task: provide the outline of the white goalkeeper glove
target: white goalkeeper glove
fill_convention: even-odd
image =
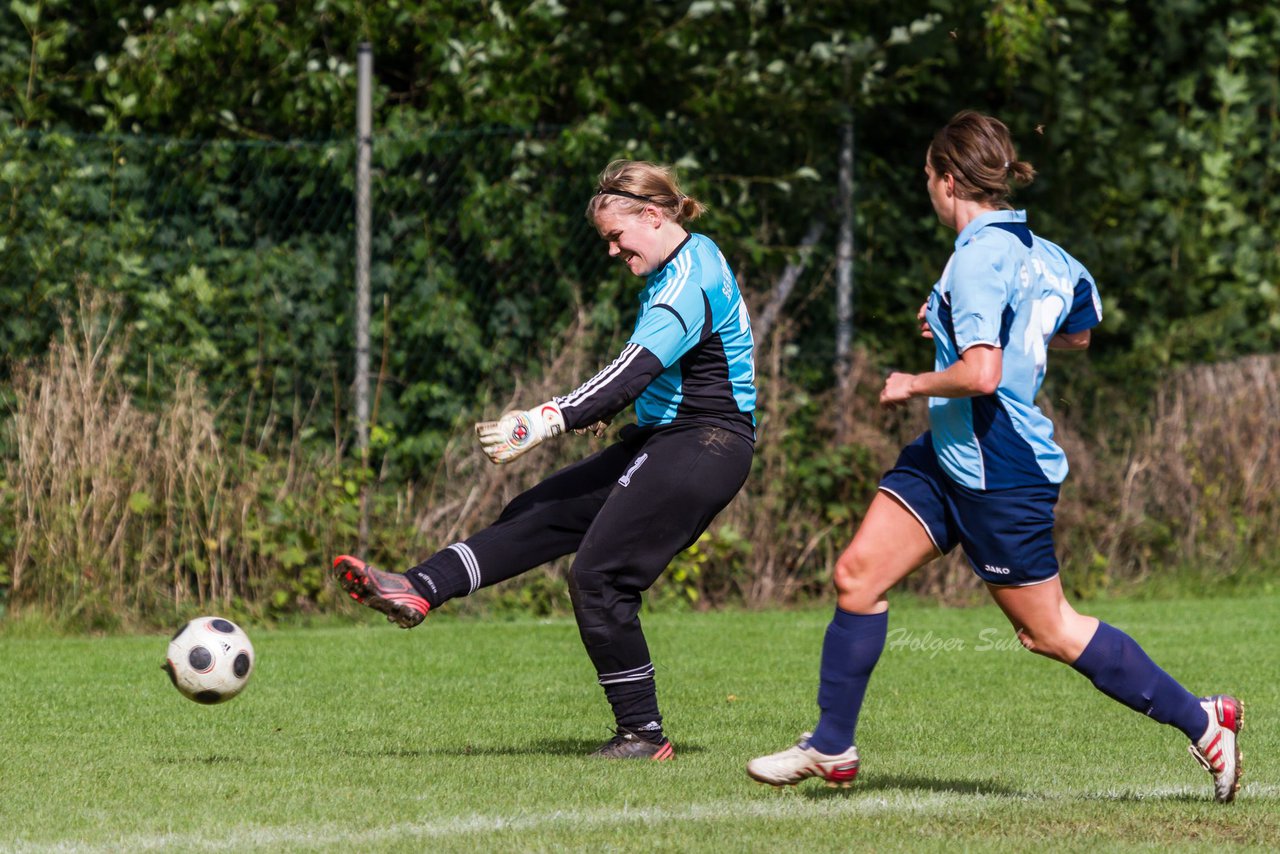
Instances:
[[[565,423],[559,407],[552,400],[529,410],[514,410],[506,412],[498,420],[475,423],[475,430],[485,454],[496,464],[504,464],[518,457],[548,438],[559,436],[565,430]]]

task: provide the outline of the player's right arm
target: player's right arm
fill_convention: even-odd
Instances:
[[[607,420],[637,399],[648,385],[708,335],[711,311],[704,293],[704,277],[718,273],[689,257],[683,270],[661,289],[656,300],[645,309],[623,351],[613,363],[570,394],[554,399],[563,412],[569,429],[576,429],[603,420]]]
[[[1076,283],[1073,289],[1072,303],[1056,334],[1049,341],[1049,348],[1064,350],[1084,350],[1090,345],[1092,328],[1100,323],[1102,316],[1102,306],[1096,285],[1086,271],[1081,267],[1076,275]]]
[[[531,410],[511,410],[495,421],[476,423],[475,429],[483,450],[496,464],[509,462],[546,440],[569,430],[591,429],[599,435],[599,423],[607,421],[638,398],[651,383],[701,339],[709,312],[698,278],[700,271],[695,267],[662,291],[662,301],[651,304],[638,321],[636,329],[620,355],[607,367],[569,394],[557,397]]]
[[[548,439],[559,436],[566,430],[592,430],[598,437],[611,417],[636,398],[663,369],[661,362],[654,354],[634,343],[629,343],[613,363],[570,394],[555,398],[529,410],[510,410],[496,420],[475,423],[475,431],[483,450],[492,461],[499,464],[510,462]]]
[[[927,320],[928,299],[919,308],[917,315],[921,337],[925,339],[932,340],[933,334]]]
[[[562,412],[567,429],[580,429],[601,421],[607,421],[636,399],[652,381],[662,373],[665,368],[658,356],[641,344],[631,341],[611,364],[569,394],[554,399]]]

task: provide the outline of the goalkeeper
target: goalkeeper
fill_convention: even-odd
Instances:
[[[675,555],[692,544],[740,489],[750,469],[754,447],[754,352],[749,316],[730,267],[713,241],[685,228],[705,207],[682,193],[670,168],[639,161],[615,161],[606,168],[585,211],[614,256],[645,281],[635,328],[623,350],[610,365],[567,395],[475,425],[482,448],[494,463],[506,463],[570,430],[596,429],[634,401],[637,423],[620,430],[619,442],[556,473],[510,502],[492,525],[441,550],[402,575],[380,571],[349,555],[334,559],[335,575],[348,594],[404,628],[412,628],[443,603],[518,575],[558,557],[576,552],[570,572],[570,591],[578,628],[616,719],[615,736],[591,754],[598,757],[667,760],[675,756],[658,707],[653,665],[638,615],[642,597]]]

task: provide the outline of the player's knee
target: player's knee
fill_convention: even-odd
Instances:
[[[842,607],[851,608],[856,613],[870,613],[881,599],[884,593],[876,582],[871,568],[855,549],[849,549],[837,560],[833,574],[833,581]]]
[[[600,620],[592,620],[579,623],[579,633],[585,647],[592,649],[609,645],[614,639],[616,634],[612,625]]]
[[[1024,648],[1033,653],[1058,661],[1068,662],[1075,657],[1071,655],[1072,641],[1068,634],[1059,627],[1041,627],[1034,630],[1025,627],[1016,629],[1016,636]]]
[[[1038,652],[1035,640],[1031,633],[1024,628],[1020,628],[1015,631],[1016,636],[1023,648],[1031,652]]]
[[[648,586],[640,587],[631,577],[620,577],[618,573],[587,569],[575,567],[571,573],[570,589],[576,613],[600,613],[608,615],[600,619],[616,622],[628,620],[630,612],[638,609],[643,591]]]
[[[574,567],[570,574],[570,592],[576,608],[595,609],[602,607],[605,596],[604,574]]]

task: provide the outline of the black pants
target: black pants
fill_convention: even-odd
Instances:
[[[570,590],[581,637],[603,685],[652,679],[652,664],[638,615],[642,593],[654,583],[674,556],[695,542],[746,481],[753,454],[752,442],[729,430],[703,424],[654,429],[624,428],[619,442],[558,472],[511,501],[493,525],[440,552],[407,574],[435,605],[444,600],[511,578],[560,556],[577,552],[571,568]],[[444,577],[463,578],[461,584],[441,584]],[[424,589],[423,577],[434,579],[431,591]]]

